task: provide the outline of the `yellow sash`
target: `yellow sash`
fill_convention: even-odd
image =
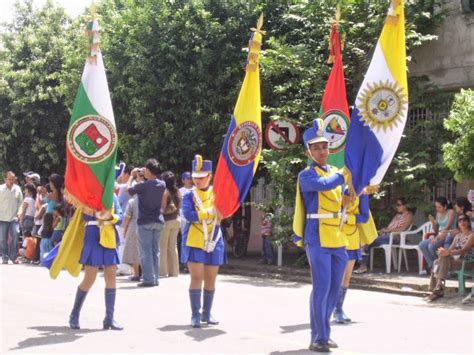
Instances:
[[[331,248],[344,247],[348,245],[347,239],[344,233],[339,229],[340,217],[335,218],[321,219],[319,221],[319,234],[321,246]],[[318,193],[319,199],[318,213],[336,213],[340,211],[342,200],[342,187],[339,186],[331,190]],[[306,218],[306,213],[299,186],[299,177],[298,179],[296,193],[294,218],[293,223],[293,230],[297,236],[303,238]],[[329,173],[316,166],[315,169],[320,176],[327,177],[331,176],[336,173],[337,169],[333,167],[329,166]],[[296,242],[296,245],[302,247],[304,243],[303,239]]]
[[[203,215],[207,215],[206,210],[214,206],[214,201],[215,195],[211,186],[207,191],[203,191],[198,189],[192,190],[197,193],[202,202],[202,209],[199,208],[198,203],[194,201],[196,210],[198,213],[200,220],[197,222],[191,223],[188,233],[187,237],[186,246],[198,248],[203,249],[205,245],[205,240],[203,226],[203,220],[208,230],[208,235],[211,235],[213,229],[214,219],[206,219],[201,219]]]

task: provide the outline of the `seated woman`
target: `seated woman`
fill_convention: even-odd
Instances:
[[[370,250],[375,247],[385,244],[389,244],[390,238],[390,234],[394,232],[401,232],[409,229],[412,224],[413,220],[413,214],[408,208],[407,200],[403,197],[397,199],[396,205],[397,213],[392,219],[388,227],[380,229],[378,232],[378,236],[373,243],[365,247],[365,254],[362,260],[358,269],[353,272],[356,273],[363,273],[367,272],[368,258],[370,254]],[[399,243],[399,239],[394,241],[395,243]]]
[[[428,238],[420,242],[419,246],[422,253],[427,262],[427,273],[429,273],[437,257],[436,253],[439,248],[444,246],[448,234],[451,229],[455,228],[456,215],[451,205],[445,197],[439,197],[435,199],[436,219],[431,215],[429,215],[429,219],[433,227],[433,234],[426,236]]]
[[[462,214],[458,219],[458,224],[460,231],[455,237],[451,246],[447,249],[440,247],[438,250],[438,254],[439,258],[434,262],[433,270],[430,281],[430,291],[432,291],[431,295],[427,297],[427,301],[431,302],[439,298],[444,296],[444,285],[446,277],[449,271],[455,271],[460,269],[464,260],[474,258],[474,234],[471,228],[470,219],[467,214]]]
[[[466,197],[457,197],[455,204],[454,209],[456,213],[455,224],[455,228],[445,232],[447,234],[444,245],[445,248],[449,248],[449,247],[454,239],[455,235],[459,234],[459,230],[457,222],[457,218],[462,214],[466,214],[470,217],[471,221],[471,228],[474,229],[474,214],[472,211],[472,205]]]

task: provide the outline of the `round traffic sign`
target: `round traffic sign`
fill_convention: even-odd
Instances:
[[[291,122],[283,120],[278,120],[270,122],[266,127],[265,132],[265,138],[268,145],[273,149],[283,149],[289,145],[298,143],[300,139],[300,131],[298,126]]]

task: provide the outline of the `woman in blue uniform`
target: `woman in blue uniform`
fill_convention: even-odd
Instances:
[[[192,176],[195,186],[192,191],[183,196],[182,211],[187,222],[185,226],[182,241],[181,263],[187,263],[191,278],[189,293],[192,313],[191,326],[198,329],[202,322],[212,325],[219,324],[212,316],[211,311],[215,290],[216,279],[219,268],[226,261],[224,244],[217,214],[214,205],[214,193],[211,185],[212,173],[212,161],[202,159],[201,155],[196,155],[192,163]],[[203,295],[202,314],[201,311],[201,295]]]
[[[73,329],[80,329],[79,320],[80,311],[88,292],[94,283],[100,266],[104,268],[105,290],[106,315],[103,321],[103,329],[123,330],[123,327],[118,324],[114,318],[114,310],[116,294],[116,275],[117,265],[120,264],[118,253],[119,237],[115,225],[122,222],[123,218],[123,214],[118,199],[114,195],[114,212],[107,211],[95,212],[95,215],[83,214],[85,222],[85,231],[84,242],[80,258],[80,262],[84,267],[84,279],[78,287],[73,308],[69,320],[69,326]]]

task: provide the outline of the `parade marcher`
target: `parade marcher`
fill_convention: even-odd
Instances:
[[[72,311],[69,320],[69,326],[73,329],[80,329],[79,320],[80,311],[88,292],[94,284],[99,268],[104,267],[106,316],[103,321],[103,329],[123,330],[123,327],[117,323],[114,317],[114,313],[116,294],[116,274],[117,266],[120,262],[118,253],[119,237],[115,225],[122,222],[123,216],[117,197],[114,195],[114,207],[113,211],[96,211],[94,215],[83,213],[83,217],[85,229],[82,252],[80,258],[80,264],[84,265],[84,278],[80,285],[78,286]]]
[[[212,161],[202,159],[201,155],[196,155],[192,163],[192,175],[195,187],[192,192],[183,196],[183,214],[187,221],[182,240],[182,247],[181,262],[187,263],[191,278],[189,294],[192,312],[191,326],[198,329],[202,322],[212,325],[219,323],[211,315],[211,311],[215,290],[216,279],[219,268],[226,260],[224,244],[217,214],[213,204],[215,196],[211,185],[212,173]],[[201,315],[201,297],[203,293],[203,306]],[[204,283],[204,291],[201,290]]]
[[[355,262],[362,259],[360,244],[360,225],[367,222],[369,219],[369,199],[367,194],[362,194],[361,196],[357,197],[355,201],[348,206],[347,211],[347,220],[343,227],[343,231],[347,238],[349,243],[347,247],[348,261],[344,273],[342,285],[333,315],[335,323],[342,324],[351,322],[351,319],[347,316],[343,310],[343,305],[350,282],[351,277]],[[377,235],[376,231],[374,231],[374,237],[378,236]]]
[[[313,127],[306,130],[303,137],[307,156],[312,160],[311,165],[299,173],[298,180],[294,222],[295,242],[300,246],[304,244],[310,265],[313,286],[310,298],[310,313],[311,337],[310,350],[322,352],[329,352],[331,347],[338,347],[330,338],[330,319],[338,298],[342,280],[348,257],[346,251],[347,239],[340,227],[341,219],[340,211],[342,206],[342,186],[348,177],[327,164],[329,152],[329,143],[323,134],[323,123],[322,119],[315,119]]]

